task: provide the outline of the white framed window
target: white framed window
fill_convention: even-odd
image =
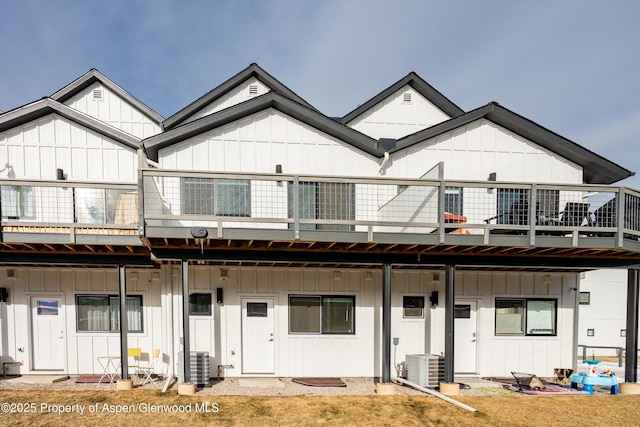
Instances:
[[[5,219],[10,219],[35,218],[35,204],[33,187],[24,186],[2,185],[0,193],[1,200],[2,218]]]
[[[119,297],[115,295],[76,295],[77,329],[78,332],[120,332],[120,312]],[[128,332],[143,332],[143,302],[142,295],[129,295],[126,299]]]
[[[189,296],[189,314],[192,316],[212,316],[212,293],[191,293]]]
[[[580,292],[579,295],[579,304],[582,305],[590,305],[590,292]]]
[[[355,296],[344,296],[340,295],[328,296],[302,295],[289,295],[289,334],[355,334]]]
[[[417,318],[424,318],[424,310],[425,296],[416,296],[404,295],[403,298],[403,317],[416,319]]]
[[[250,217],[250,181],[238,179],[219,179],[183,177],[181,181],[182,207],[182,214],[191,215],[209,215],[243,217]]]
[[[298,195],[299,215],[301,219],[336,220],[355,220],[355,185],[347,183],[317,182],[300,182],[298,185]],[[300,229],[338,230],[343,231],[353,230],[353,226],[340,224],[306,224],[300,224]],[[288,216],[291,218],[294,214],[294,205],[293,184],[289,184],[288,189]],[[293,224],[289,224],[289,228],[293,228]]]
[[[557,335],[557,299],[495,299],[495,335],[553,336]]]

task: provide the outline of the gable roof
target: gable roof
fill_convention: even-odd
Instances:
[[[131,135],[105,123],[92,117],[67,106],[50,98],[44,98],[40,100],[15,109],[0,115],[0,132],[5,131],[48,115],[54,113],[80,125],[112,139],[131,149],[138,149],[142,145],[139,139]]]
[[[384,150],[379,149],[377,141],[326,116],[314,109],[298,103],[288,97],[272,91],[260,96],[198,119],[144,140],[143,145],[150,159],[158,161],[158,150],[179,142],[191,137],[238,120],[249,115],[271,108],[275,109],[317,129],[373,156],[380,158],[384,156]]]
[[[179,125],[186,119],[212,102],[229,92],[243,82],[253,77],[263,83],[273,91],[293,100],[307,108],[314,109],[312,106],[260,67],[256,63],[252,63],[246,68],[220,85],[165,120],[163,123],[164,129],[171,129]]]
[[[340,119],[341,123],[346,124],[373,107],[406,85],[410,86],[450,117],[454,117],[462,114],[465,112],[430,85],[414,72],[410,72],[409,74],[378,94]]]
[[[583,179],[586,184],[611,184],[634,175],[634,173],[613,162],[544,127],[496,103],[492,102],[482,107],[402,138],[397,141],[397,146],[390,152],[396,152],[448,132],[477,120],[484,118],[569,160],[583,167]]]
[[[115,83],[96,69],[94,68],[85,74],[71,83],[51,95],[52,99],[61,103],[81,92],[88,87],[96,82],[100,83],[132,105],[154,122],[159,125],[163,122],[163,117]]]

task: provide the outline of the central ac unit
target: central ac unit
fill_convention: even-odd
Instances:
[[[190,351],[190,382],[201,388],[210,386],[209,381],[209,352],[202,352]],[[178,355],[178,379],[182,384],[184,381],[184,372],[183,353],[181,350]]]
[[[440,382],[444,382],[444,356],[423,354],[406,355],[407,380],[412,383],[416,384],[423,387],[434,388],[438,387]]]

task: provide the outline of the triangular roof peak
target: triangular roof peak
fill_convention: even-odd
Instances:
[[[163,117],[104,75],[98,70],[92,67],[88,72],[64,87],[53,94],[50,98],[61,103],[63,103],[70,98],[81,92],[94,83],[99,82],[110,90],[115,93],[129,103],[154,122],[159,125],[163,122]]]
[[[271,108],[279,111],[293,118],[352,146],[372,156],[379,158],[384,157],[384,151],[379,148],[377,141],[324,115],[315,109],[304,106],[288,97],[284,96],[277,92],[273,91],[229,107],[225,109],[190,122],[144,140],[143,145],[150,159],[158,161],[158,151],[166,147],[207,131],[221,127],[244,118],[248,116]]]
[[[246,68],[235,75],[204,95],[165,120],[163,123],[164,129],[170,129],[180,125],[187,119],[205,107],[232,90],[242,83],[251,78],[255,78],[267,86],[272,91],[290,99],[310,109],[315,109],[314,107],[283,84],[268,73],[257,64],[253,63]]]
[[[50,114],[58,114],[58,115],[116,141],[125,146],[132,149],[137,149],[141,147],[141,143],[139,139],[129,134],[81,112],[67,106],[51,98],[42,98],[42,99],[15,109],[5,113],[0,116],[0,132],[2,132],[35,120]]]
[[[431,127],[399,139],[394,149],[389,152],[393,153],[406,149],[412,146],[454,130],[481,119],[485,119],[498,125],[554,153],[579,165],[583,168],[583,179],[586,184],[611,184],[634,175],[634,173],[619,165],[536,123],[502,106],[496,102],[491,102],[483,106]]]
[[[343,124],[347,124],[357,117],[381,102],[403,87],[409,85],[415,90],[450,117],[455,117],[464,113],[464,111],[429,84],[416,73],[412,71],[404,77],[375,96],[346,115],[340,120]]]

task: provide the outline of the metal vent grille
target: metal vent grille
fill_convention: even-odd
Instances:
[[[103,93],[102,89],[94,89],[92,95],[93,93],[93,99],[96,100],[102,100],[103,98]]]
[[[409,92],[405,92],[403,95],[403,102],[406,103],[411,103],[411,95],[413,95]]]
[[[256,85],[250,85],[249,88],[249,94],[252,95],[257,95],[258,93],[258,86]]]

